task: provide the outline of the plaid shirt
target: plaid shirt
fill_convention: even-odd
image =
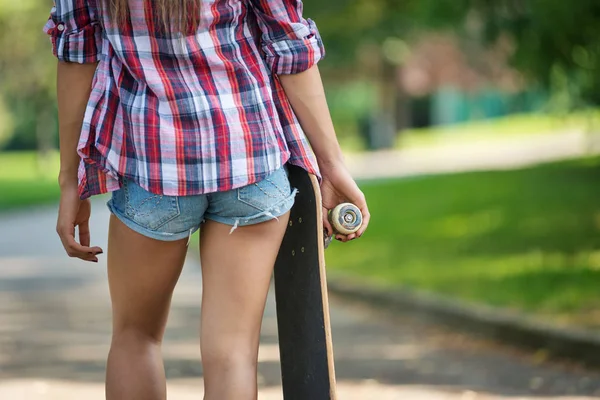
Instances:
[[[130,0],[130,17],[126,26],[118,26],[100,9],[100,0],[57,0],[44,30],[50,36],[54,54],[61,61],[81,63],[99,63],[93,81],[78,147],[81,162],[79,170],[79,193],[82,198],[119,189],[123,177],[132,179],[150,192],[168,195],[191,195],[229,190],[256,182],[288,162],[318,175],[316,160],[276,75],[298,73],[311,67],[324,56],[323,44],[314,22],[302,17],[302,0],[202,0],[200,28],[188,35],[158,33],[150,0]]]

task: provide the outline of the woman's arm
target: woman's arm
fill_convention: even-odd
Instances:
[[[321,78],[317,64],[307,70],[296,74],[278,76],[288,99],[305,132],[314,151],[321,169],[326,169],[330,165],[343,164],[343,156],[337,139],[327,103]]]
[[[89,200],[80,200],[78,192],[78,170],[80,162],[77,150],[85,113],[91,90],[93,77],[98,63],[102,46],[102,36],[101,25],[96,14],[97,5],[95,0],[80,1],[72,0],[55,0],[48,20],[43,28],[51,39],[52,51],[58,60],[57,84],[60,154],[60,164],[59,183],[61,192],[57,225],[57,232],[69,256],[76,257],[89,261],[98,262],[97,254],[103,253],[100,247],[90,247],[90,239],[89,222],[91,207]],[[75,239],[75,227],[79,230],[79,244]]]
[[[257,21],[261,31],[261,44],[267,66],[274,75],[278,76],[286,94],[312,146],[322,171],[327,164],[338,164],[343,161],[326,101],[323,87],[317,64],[325,56],[325,50],[315,22],[303,17],[303,4],[301,0],[251,0],[250,2],[257,17]]]
[[[249,0],[257,17],[257,21],[261,31],[261,43],[267,65],[273,74],[278,76],[291,105],[316,155],[322,177],[321,190],[324,209],[331,209],[343,202],[351,202],[357,205],[363,214],[363,226],[356,234],[335,236],[339,240],[346,241],[362,235],[366,229],[370,218],[369,212],[364,196],[345,167],[341,150],[337,140],[326,101],[320,74],[316,65],[325,55],[325,50],[315,22],[303,17],[303,0]],[[324,214],[324,225],[330,235],[332,228]]]
[[[87,104],[90,96],[92,80],[98,64],[82,64],[59,61],[57,71],[57,92],[59,131],[60,154],[60,163],[59,184],[61,189],[71,186],[77,187],[77,173],[80,161],[77,148]]]
[[[77,147],[85,113],[91,90],[92,82],[97,63],[82,64],[59,61],[57,75],[57,89],[60,153],[60,165],[59,182],[61,193],[57,226],[57,232],[69,256],[80,258],[87,261],[98,262],[97,255],[102,253],[102,249],[98,247],[90,247],[90,237],[89,220],[91,212],[90,200],[79,200],[78,187],[78,169],[80,162],[80,158],[77,152]],[[75,226],[79,231],[79,244],[75,239]]]
[[[77,154],[77,147],[86,107],[90,94],[92,81],[100,56],[102,45],[102,30],[97,13],[97,7],[96,0],[83,1],[69,0],[55,0],[48,19],[43,29],[48,36],[52,47],[52,52],[58,60],[57,83],[57,92],[59,112],[59,127],[61,158],[61,166],[59,180],[61,188],[68,184],[77,184],[77,171],[79,164],[79,158]]]
[[[338,142],[326,100],[323,86],[318,67],[315,65],[304,71],[294,74],[283,74],[278,76],[288,99],[315,153],[323,178],[321,186],[323,205],[326,210],[330,210],[342,202],[350,202],[356,204],[363,214],[363,224],[357,233],[346,236],[338,234],[336,238],[342,241],[351,240],[362,235],[368,227],[370,215],[364,194],[360,190],[350,175],[345,165],[341,149]],[[333,232],[332,227],[324,214],[324,224],[330,236]]]

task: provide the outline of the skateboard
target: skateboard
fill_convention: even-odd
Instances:
[[[283,392],[284,400],[337,400],[336,387],[324,253],[326,236],[323,230],[321,195],[317,178],[299,167],[288,165],[288,172],[291,186],[298,189],[288,224],[276,262],[274,272],[275,293]],[[344,233],[344,229],[357,230],[361,223],[360,212],[354,205],[346,203],[337,207],[328,217],[338,232]]]

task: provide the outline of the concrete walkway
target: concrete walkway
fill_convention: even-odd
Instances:
[[[587,135],[581,131],[565,131],[546,134],[490,139],[483,138],[467,143],[463,141],[454,142],[450,139],[437,144],[421,148],[411,148],[399,151],[393,150],[347,154],[346,159],[353,176],[359,179],[383,178],[482,170],[513,169],[533,164],[577,157],[587,154],[600,154],[600,143],[600,137]]]
[[[104,399],[103,384],[105,360],[110,340],[110,309],[104,260],[96,266],[71,260],[64,255],[54,229],[56,210],[52,207],[0,215],[0,400],[39,400]],[[415,316],[380,314],[362,306],[331,298],[332,324],[339,396],[341,400],[377,400],[408,399],[412,400],[571,399],[600,398],[600,372],[586,370],[573,365],[546,363],[543,352],[530,354],[461,334]],[[450,144],[429,148],[347,155],[348,163],[355,177],[365,179],[475,170],[512,168],[582,155],[589,150],[586,136],[578,132],[565,132],[549,135],[456,145]],[[201,294],[201,274],[195,257],[189,257],[175,294],[164,347],[166,368],[169,379],[169,399],[184,400],[202,398],[202,371],[197,337]],[[274,299],[272,292],[269,297],[262,330],[259,368],[260,400],[282,399]],[[93,244],[106,245],[108,212],[100,200],[94,206],[92,225]]]
[[[54,232],[55,208],[26,211],[0,216],[0,399],[13,400],[99,400],[104,398],[103,383],[105,361],[110,339],[110,309],[103,256],[98,266],[67,259]],[[543,354],[526,354],[497,344],[484,342],[417,318],[401,315],[393,317],[333,298],[331,309],[339,395],[340,400],[445,399],[451,400],[520,399],[592,399],[600,396],[600,374],[573,366],[543,363]],[[190,257],[176,291],[164,348],[169,384],[169,400],[202,399],[202,373],[197,337],[201,292],[201,276],[195,257]],[[264,321],[260,352],[260,399],[268,400],[281,399],[280,379],[274,299],[271,293]],[[93,243],[105,245],[108,214],[103,204],[94,203],[92,226]]]

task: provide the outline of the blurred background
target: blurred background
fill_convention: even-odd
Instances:
[[[596,0],[353,0],[305,0],[305,15],[317,22],[328,54],[320,64],[335,125],[350,168],[366,195],[373,218],[367,235],[349,245],[333,244],[326,255],[331,279],[355,281],[382,292],[425,292],[461,302],[517,312],[560,328],[581,330],[600,340],[600,40],[600,3]],[[0,294],[5,301],[0,316],[5,319],[0,359],[0,376],[12,379],[68,379],[81,365],[70,364],[62,370],[32,368],[30,360],[56,362],[62,354],[44,353],[38,338],[15,340],[25,329],[53,330],[37,315],[62,314],[72,312],[66,298],[55,305],[56,293],[83,288],[83,282],[98,288],[97,307],[108,310],[103,272],[77,271],[79,282],[57,278],[71,276],[63,256],[53,227],[59,190],[56,182],[58,165],[54,60],[48,39],[41,31],[52,3],[47,0],[0,1],[0,277]],[[480,390],[506,395],[499,387],[514,385],[516,393],[600,395],[600,380],[588,370],[568,381],[570,372],[543,365],[547,357],[541,348],[525,381],[464,381],[465,371],[493,367],[481,358],[457,372],[456,379],[443,384],[460,387],[458,398],[477,398]],[[397,385],[411,385],[406,364],[384,379],[387,363],[355,371],[351,363],[340,368],[341,383],[374,379],[381,391],[356,397],[384,399],[402,392]],[[340,337],[340,357],[344,358],[344,338],[336,323],[363,325],[359,311],[342,302],[331,311]],[[1,398],[32,398],[49,390],[46,386],[12,386],[9,379],[0,389]],[[408,343],[395,324],[370,333],[370,344],[392,335],[397,346]],[[100,382],[104,356],[101,350],[96,360],[85,364],[91,373],[80,379]],[[97,240],[104,240],[106,211],[100,201],[97,207]],[[109,327],[99,324],[68,328],[98,333]],[[88,345],[106,346],[106,336],[102,339],[81,339]],[[44,345],[70,345],[62,334]],[[530,356],[522,356],[514,365],[529,365]],[[424,387],[438,381],[414,378]],[[434,399],[452,395],[424,391]],[[348,345],[363,341],[357,337],[349,337]],[[551,370],[558,378],[540,378]],[[79,354],[93,354],[87,346]],[[555,386],[562,376],[567,384]],[[22,353],[31,346],[39,351]]]

